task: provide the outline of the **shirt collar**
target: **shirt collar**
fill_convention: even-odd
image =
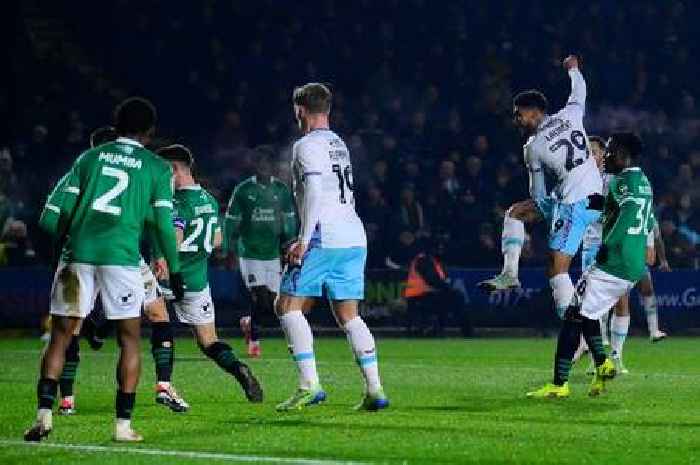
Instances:
[[[126,137],[121,136],[117,138],[115,142],[124,144],[133,145],[140,147],[143,147],[143,145],[137,141]]]

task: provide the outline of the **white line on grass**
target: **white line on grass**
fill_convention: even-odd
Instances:
[[[227,461],[257,463],[279,463],[297,465],[366,465],[366,462],[341,461],[335,460],[300,458],[257,456],[191,451],[150,449],[135,447],[103,446],[76,444],[44,443],[36,443],[17,440],[0,440],[0,447],[21,446],[27,446],[37,448],[49,448],[96,453],[116,453],[136,454],[156,456]]]

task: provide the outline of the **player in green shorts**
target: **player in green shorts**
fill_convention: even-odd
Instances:
[[[643,144],[637,135],[630,133],[616,133],[609,138],[604,169],[615,176],[610,182],[603,215],[603,243],[597,256],[595,265],[585,272],[577,285],[575,297],[565,316],[558,340],[554,368],[554,381],[537,390],[527,393],[528,398],[555,398],[568,397],[570,393],[568,381],[572,360],[582,333],[593,356],[597,368],[588,395],[597,396],[604,390],[606,380],[615,376],[616,368],[604,351],[599,321],[621,297],[627,294],[646,273],[646,258],[647,236],[652,227],[653,193],[648,179],[637,165]]]
[[[267,146],[256,147],[256,174],[240,183],[234,190],[229,201],[224,224],[224,251],[233,249],[238,257],[241,274],[246,286],[250,293],[252,303],[249,314],[243,316],[240,321],[248,349],[248,356],[259,357],[261,353],[259,341],[259,320],[264,314],[273,315],[275,298],[279,291],[281,273],[280,250],[296,238],[298,222],[291,192],[285,183],[271,175],[271,163],[275,153]]]
[[[189,149],[181,145],[172,145],[158,150],[159,155],[170,162],[173,168],[175,189],[173,223],[177,237],[182,274],[186,290],[183,300],[174,302],[175,313],[181,322],[191,325],[198,345],[204,354],[237,380],[250,402],[262,402],[264,392],[249,367],[238,359],[229,345],[218,338],[215,323],[215,312],[208,281],[208,260],[214,248],[220,247],[222,242],[222,234],[219,222],[219,204],[213,196],[196,183],[192,173],[193,157]]]
[[[25,432],[24,440],[39,441],[52,431],[52,408],[56,398],[58,379],[65,363],[65,352],[76,328],[92,309],[96,296],[100,294],[107,319],[116,320],[120,349],[120,355],[117,371],[116,421],[114,439],[118,441],[141,441],[142,437],[131,428],[131,418],[140,371],[140,318],[144,297],[143,279],[139,268],[140,258],[139,243],[148,214],[152,211],[156,238],[170,267],[170,279],[176,299],[182,299],[184,291],[172,222],[172,170],[168,164],[143,146],[151,140],[156,122],[156,111],[151,103],[142,98],[128,98],[115,109],[115,126],[119,137],[116,141],[93,148],[80,155],[73,165],[65,182],[59,204],[49,209],[59,214],[42,219],[41,226],[54,237],[65,237],[61,258],[56,271],[51,293],[51,312],[53,319],[50,341],[43,355],[37,389],[38,412],[35,424]]]

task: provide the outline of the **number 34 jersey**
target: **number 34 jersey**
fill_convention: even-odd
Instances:
[[[590,154],[587,135],[583,123],[585,107],[585,82],[579,70],[571,70],[569,74],[572,81],[572,93],[566,106],[555,115],[547,115],[534,135],[530,137],[524,147],[525,164],[530,172],[531,182],[533,177],[543,179],[542,171],[546,172],[554,178],[553,194],[561,203],[572,204],[584,199],[594,193],[602,194],[602,179],[594,159]],[[539,192],[538,196],[544,196],[547,192]]]
[[[315,226],[314,233],[310,241],[311,247],[334,248],[367,247],[366,237],[363,225],[355,210],[352,169],[348,148],[342,139],[330,129],[315,129],[294,143],[292,152],[293,187],[299,216],[303,226],[305,205],[304,192],[304,181],[307,176],[321,176],[322,196],[318,222]]]
[[[98,146],[83,153],[76,161],[65,179],[64,191],[77,196],[77,202],[73,210],[62,255],[62,261],[101,265],[138,266],[140,261],[139,245],[145,221],[154,208],[165,209],[171,214],[172,204],[172,171],[168,163],[139,144],[129,139],[120,138],[116,141]]]
[[[198,292],[208,287],[208,259],[212,252],[215,237],[220,229],[218,203],[212,195],[198,185],[176,189],[174,196],[174,226],[183,232],[183,240],[179,249],[181,269],[187,292]]]

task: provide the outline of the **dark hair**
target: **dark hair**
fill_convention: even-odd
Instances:
[[[327,86],[321,83],[308,83],[306,84],[295,88],[293,92],[293,103],[297,105],[305,107],[310,113],[328,113],[330,110],[332,98],[331,92]]]
[[[522,91],[515,96],[513,100],[513,105],[515,106],[529,108],[535,108],[539,109],[543,112],[546,112],[548,107],[548,101],[544,94],[537,90],[532,89],[530,90]]]
[[[96,129],[90,134],[90,144],[91,148],[93,148],[106,143],[111,142],[117,139],[117,134],[116,129],[112,126],[104,126]]]
[[[156,110],[153,104],[147,99],[140,97],[130,97],[123,101],[115,108],[114,115],[114,122],[118,135],[145,134],[155,126],[157,118]]]
[[[594,142],[597,143],[604,149],[606,148],[606,141],[600,136],[595,135],[593,136],[589,136],[588,138],[590,143]]]
[[[643,143],[641,139],[637,134],[630,132],[619,132],[611,135],[610,141],[610,145],[620,148],[633,159],[638,159],[643,151]]]
[[[156,153],[168,161],[182,162],[191,168],[194,164],[194,157],[190,149],[180,144],[173,144],[158,149]]]

